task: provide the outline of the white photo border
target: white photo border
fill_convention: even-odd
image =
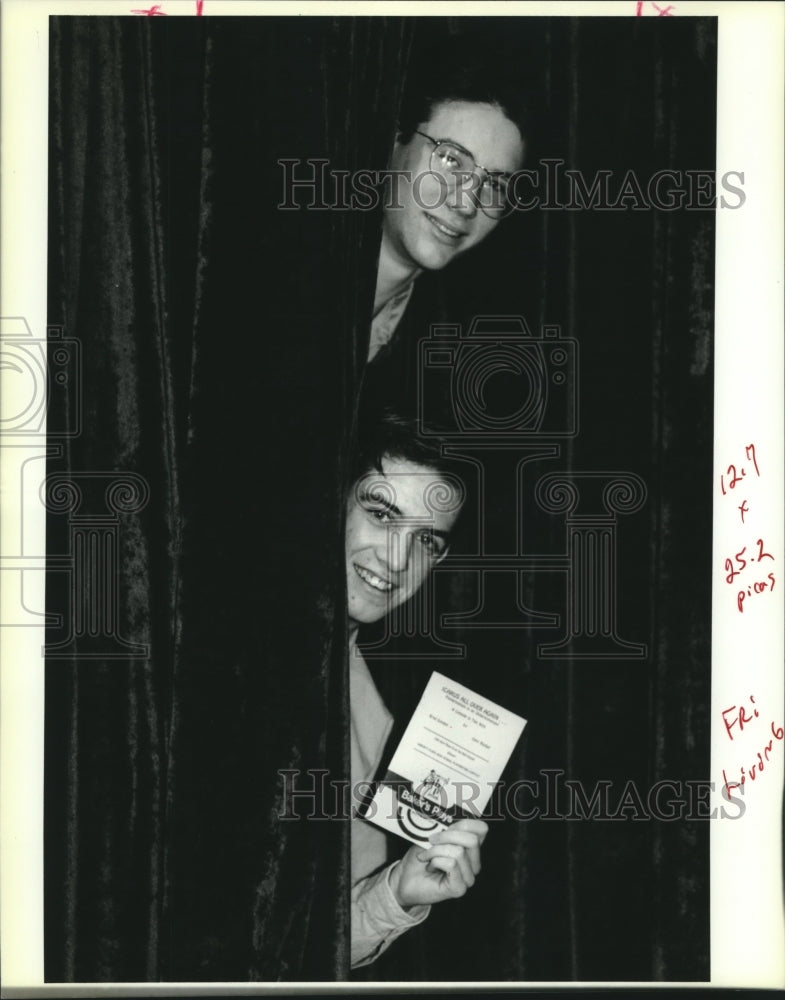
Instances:
[[[423,3],[272,3],[242,0],[160,0],[159,10],[173,16],[247,15],[394,15],[573,16],[717,16],[719,33],[717,175],[743,170],[746,201],[739,211],[717,211],[715,346],[715,454],[711,731],[711,778],[716,784],[714,805],[721,807],[722,776],[754,760],[754,743],[728,739],[729,707],[747,703],[751,695],[775,726],[783,726],[785,585],[739,615],[730,600],[723,559],[739,547],[739,511],[720,478],[751,444],[765,469],[755,496],[754,524],[781,567],[785,551],[783,471],[784,437],[783,279],[785,234],[783,224],[784,74],[782,44],[785,4],[749,2],[666,2],[454,3],[448,7]],[[160,984],[44,984],[43,783],[44,627],[30,619],[0,629],[0,947],[3,959],[3,996],[135,996],[345,992],[347,984],[174,983]],[[32,339],[46,339],[48,24],[49,15],[121,15],[156,5],[125,0],[4,0],[0,11],[2,88],[0,92],[1,163],[0,314],[3,323],[24,321]],[[711,987],[785,987],[782,845],[782,814],[785,754],[774,755],[764,782],[746,784],[743,821],[711,825]],[[45,512],[39,500],[17,489],[24,463],[46,455],[46,434],[30,442],[0,435],[0,556],[0,622],[14,621],[15,609],[44,607]],[[590,984],[525,982],[525,988],[588,985],[702,988],[702,983]],[[3,413],[15,412],[13,373],[2,369]],[[514,983],[471,983],[472,988],[511,988]]]

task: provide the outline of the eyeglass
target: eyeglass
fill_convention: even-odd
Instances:
[[[508,175],[503,172],[493,172],[477,163],[473,155],[462,146],[449,139],[436,139],[416,129],[417,134],[427,139],[435,145],[431,152],[429,170],[445,178],[447,183],[462,187],[471,179],[472,183],[472,191],[478,205],[487,216],[494,218],[503,214],[509,207]],[[474,178],[477,178],[478,183],[475,191]]]

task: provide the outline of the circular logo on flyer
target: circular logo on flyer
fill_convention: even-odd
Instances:
[[[440,828],[438,823],[432,819],[423,815],[406,805],[397,804],[397,821],[402,830],[410,837],[427,842],[431,833]]]

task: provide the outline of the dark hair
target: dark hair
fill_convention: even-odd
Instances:
[[[443,474],[457,476],[460,480],[465,465],[443,454],[443,439],[435,434],[421,434],[419,419],[406,415],[388,404],[379,405],[371,401],[361,407],[359,419],[358,444],[354,466],[355,479],[373,470],[381,472],[384,457],[404,459]]]
[[[442,39],[420,50],[409,67],[398,116],[398,139],[403,142],[408,142],[418,127],[430,119],[436,106],[449,101],[462,101],[496,105],[518,129],[523,139],[527,137],[531,120],[526,95],[526,83],[498,52],[480,44],[473,38],[458,37]]]
[[[433,434],[421,434],[419,421],[389,405],[380,405],[375,401],[361,408],[358,445],[354,467],[355,483],[370,472],[384,473],[383,462],[385,458],[402,459],[434,471],[440,478],[440,482],[431,484],[426,502],[435,504],[433,510],[457,510],[456,524],[461,530],[451,532],[451,537],[462,548],[465,521],[473,519],[472,515],[466,516],[467,509],[474,506],[467,485],[466,464],[443,454],[443,439]]]

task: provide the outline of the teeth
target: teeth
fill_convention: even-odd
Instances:
[[[392,584],[384,580],[362,567],[355,565],[355,569],[359,576],[371,586],[375,589],[385,592],[392,590]]]
[[[433,217],[429,216],[430,220],[434,226],[446,235],[455,238],[461,237],[462,233],[451,229],[441,223]]]

